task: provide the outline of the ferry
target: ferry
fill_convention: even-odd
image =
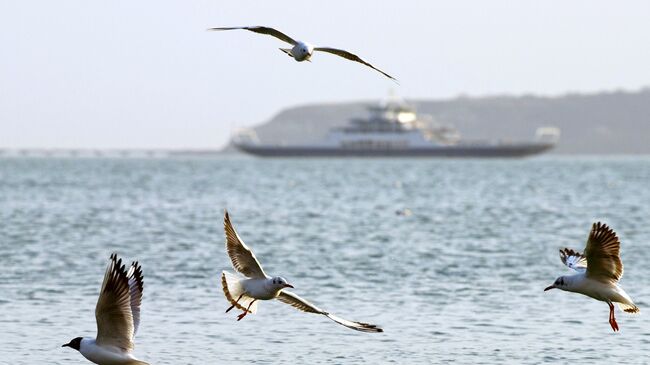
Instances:
[[[429,116],[419,116],[414,108],[401,100],[393,98],[369,109],[369,116],[365,118],[353,118],[346,126],[330,130],[326,137],[319,142],[307,144],[268,144],[260,141],[254,130],[242,130],[234,135],[232,141],[234,146],[242,152],[261,157],[461,157],[486,158],[523,157],[542,153],[553,148],[559,139],[560,130],[553,127],[542,127],[537,129],[535,137],[528,141],[498,141],[464,140],[453,126],[437,122]]]

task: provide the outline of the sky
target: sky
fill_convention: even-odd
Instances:
[[[483,1],[370,1],[330,0],[326,1],[80,0],[0,0],[0,148],[221,148],[235,129],[263,123],[284,108],[300,104],[381,99],[392,91],[405,98],[451,98],[461,95],[525,94],[558,95],[569,92],[593,92],[618,89],[635,90],[650,85],[650,1],[553,0]],[[315,45],[338,47],[352,51],[400,80],[398,85],[369,68],[324,53],[314,55],[313,62],[296,63],[277,49],[287,45],[274,38],[245,31],[207,32],[209,26],[267,25]]]

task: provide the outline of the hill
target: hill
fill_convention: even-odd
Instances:
[[[650,154],[650,87],[636,92],[617,91],[591,94],[570,94],[554,97],[527,95],[517,96],[463,97],[445,100],[406,100],[422,114],[430,114],[438,121],[454,125],[465,139],[475,139],[530,140],[537,128],[543,126],[559,127],[562,133],[559,143],[553,153],[566,154]],[[367,115],[367,106],[376,105],[378,101],[316,104],[293,107],[283,110],[269,121],[254,128],[262,142],[291,144],[316,141],[322,138],[330,128],[347,124],[351,117],[363,117]]]

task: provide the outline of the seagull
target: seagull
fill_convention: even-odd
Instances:
[[[244,275],[247,279],[241,279],[235,275],[224,271],[222,275],[222,285],[225,296],[232,305],[227,309],[226,313],[236,307],[244,312],[238,315],[238,322],[249,313],[256,313],[258,300],[266,300],[277,299],[298,309],[305,312],[324,315],[335,322],[351,329],[363,332],[383,332],[383,330],[375,325],[343,319],[323,310],[285,288],[295,288],[282,277],[271,277],[264,272],[261,265],[250,248],[243,242],[235,230],[226,210],[224,220],[224,226],[226,237],[226,249],[235,270]]]
[[[614,314],[614,301],[618,304],[620,309],[629,313],[638,313],[639,309],[625,291],[617,284],[623,274],[623,265],[619,255],[620,247],[620,242],[614,231],[605,224],[593,223],[583,254],[574,250],[566,248],[560,250],[560,258],[565,265],[579,273],[577,274],[558,277],[553,284],[543,290],[547,291],[554,288],[579,293],[607,303],[610,309],[609,322],[615,332],[619,330]]]
[[[280,50],[299,62],[310,60],[314,51],[318,51],[330,53],[352,61],[358,62],[371,68],[377,71],[396,82],[398,81],[393,77],[372,65],[354,54],[344,50],[328,47],[316,47],[305,42],[295,40],[283,33],[273,28],[264,26],[245,26],[241,27],[224,27],[210,28],[207,30],[214,31],[237,30],[246,30],[257,33],[269,35],[279,39],[293,46],[292,48],[280,48]]]
[[[148,365],[148,363],[136,359],[131,353],[134,348],[133,339],[138,329],[140,318],[140,311],[143,289],[143,277],[141,267],[137,262],[133,262],[127,273],[121,259],[118,260],[116,254],[112,254],[104,278],[95,312],[97,327],[97,335],[96,339],[80,337],[75,338],[61,347],[70,347],[78,351],[87,359],[96,364],[103,365]]]

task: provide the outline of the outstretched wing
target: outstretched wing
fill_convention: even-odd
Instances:
[[[395,81],[398,80],[383,71],[375,67],[358,56],[354,54],[344,50],[334,48],[324,47],[315,47],[314,50],[319,51],[325,52],[337,55],[346,59],[353,61],[358,62],[371,68],[379,72],[385,76]]]
[[[96,341],[98,345],[113,346],[120,348],[125,351],[132,351],[134,347],[133,341],[134,333],[134,325],[131,304],[129,280],[122,264],[121,259],[117,261],[117,255],[111,254],[111,261],[108,265],[95,311],[97,326],[97,336]]]
[[[295,40],[283,33],[273,28],[262,26],[244,26],[242,27],[225,27],[209,28],[208,30],[214,31],[237,30],[246,30],[257,33],[269,35],[279,39],[292,45],[296,45],[297,43]]]
[[[277,299],[294,307],[304,312],[321,314],[326,316],[335,322],[351,329],[363,332],[383,332],[383,329],[371,324],[360,322],[350,321],[331,314],[317,307],[311,303],[295,294],[286,290],[282,290]]]
[[[587,261],[586,257],[579,252],[573,250],[568,248],[564,248],[559,250],[561,259],[564,264],[570,268],[582,273],[586,271],[587,267]]]
[[[587,242],[584,255],[587,259],[588,265],[586,272],[587,276],[603,282],[617,282],[623,276],[623,265],[620,256],[620,243],[618,238],[613,230],[605,224],[598,222],[593,224]]]
[[[130,305],[133,318],[134,330],[133,337],[137,334],[140,322],[140,313],[143,291],[143,276],[141,267],[137,261],[132,263],[132,264],[127,274],[130,294]]]
[[[224,218],[224,228],[226,236],[226,250],[232,262],[234,269],[249,278],[266,278],[267,276],[250,248],[244,244],[244,243],[238,235],[231,223],[228,212],[226,210]]]

